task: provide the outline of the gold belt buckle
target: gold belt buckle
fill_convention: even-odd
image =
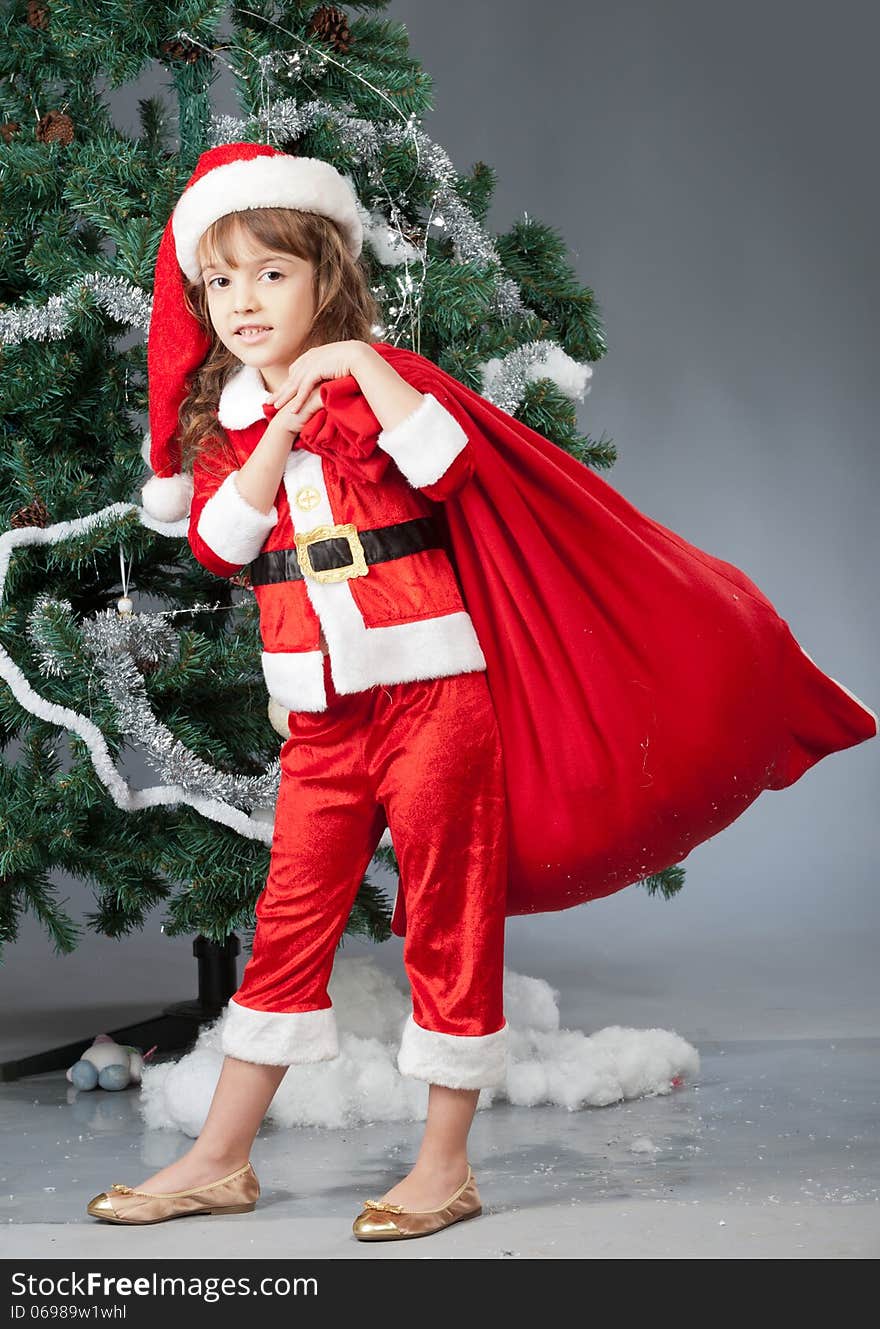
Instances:
[[[304,575],[309,576],[318,582],[327,583],[343,581],[354,577],[367,575],[368,569],[362,544],[355,523],[318,526],[307,532],[295,534],[295,540],[298,563]],[[348,541],[353,563],[338,568],[322,569],[314,569],[311,563],[309,547],[312,543],[332,537],[342,537]]]

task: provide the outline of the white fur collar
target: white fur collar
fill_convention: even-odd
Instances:
[[[262,407],[274,394],[265,388],[259,369],[243,363],[227,380],[221,392],[218,404],[218,419],[225,428],[243,429],[256,421],[265,419]]]

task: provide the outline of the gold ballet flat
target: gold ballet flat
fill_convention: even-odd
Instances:
[[[481,1201],[473,1173],[469,1165],[466,1180],[445,1203],[436,1209],[421,1211],[409,1211],[400,1206],[386,1201],[366,1200],[362,1211],[354,1221],[352,1231],[359,1240],[383,1240],[419,1237],[431,1234],[456,1222],[478,1216],[482,1213]]]
[[[113,1183],[110,1190],[95,1196],[87,1205],[87,1214],[109,1222],[125,1224],[149,1224],[194,1214],[234,1214],[252,1211],[260,1194],[260,1186],[252,1166],[249,1162],[231,1174],[212,1183],[175,1193],[147,1193],[120,1183]]]

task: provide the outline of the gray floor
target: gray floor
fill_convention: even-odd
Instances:
[[[471,1135],[471,1157],[484,1202],[483,1217],[423,1240],[369,1246],[353,1238],[349,1227],[363,1197],[382,1193],[404,1169],[419,1139],[420,1125],[382,1125],[339,1131],[261,1129],[252,1157],[264,1191],[253,1214],[220,1218],[194,1217],[140,1229],[110,1227],[83,1215],[85,1201],[114,1180],[134,1180],[187,1147],[187,1137],[168,1132],[143,1133],[134,1092],[73,1096],[60,1073],[7,1084],[0,1097],[0,1138],[5,1165],[0,1180],[8,1221],[3,1243],[7,1257],[194,1256],[381,1258],[863,1258],[880,1255],[880,1161],[876,1148],[877,1098],[875,1067],[880,1040],[800,1040],[704,1042],[700,1084],[662,1097],[573,1113],[558,1109],[528,1110],[528,1131],[523,1131],[525,1110],[502,1105],[479,1111]],[[650,1142],[659,1152],[633,1151],[638,1140]]]
[[[135,1091],[74,1095],[60,1072],[0,1086],[0,1193],[5,1211],[4,1253],[11,1258],[225,1255],[246,1258],[313,1256],[360,1259],[543,1258],[865,1258],[880,1255],[880,1154],[877,1149],[878,1099],[873,947],[848,937],[821,985],[808,981],[830,957],[831,938],[815,954],[751,947],[747,960],[717,939],[713,951],[676,952],[673,942],[628,957],[591,955],[590,978],[555,972],[564,1025],[595,1029],[612,1022],[671,1027],[696,1044],[702,1060],[699,1082],[666,1096],[577,1111],[514,1108],[504,1103],[478,1112],[471,1135],[471,1158],[484,1201],[483,1217],[423,1240],[369,1245],[353,1238],[349,1228],[363,1198],[382,1193],[406,1170],[421,1136],[421,1122],[337,1131],[262,1127],[252,1155],[264,1192],[253,1214],[220,1218],[194,1217],[141,1229],[111,1227],[84,1215],[86,1200],[115,1181],[136,1182],[187,1148],[187,1136],[143,1129]],[[36,990],[15,1022],[7,1022],[1,1047],[6,1057],[52,1032],[59,1040],[113,1026],[108,1008],[82,1000],[54,1013],[39,1009]],[[514,925],[507,961],[521,972],[536,972],[521,961]],[[152,1008],[136,1001],[123,1016],[139,1016]],[[393,967],[400,958],[389,948],[382,960]],[[632,1149],[644,1137],[648,1152]]]

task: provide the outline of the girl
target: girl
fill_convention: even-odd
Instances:
[[[88,1213],[116,1223],[154,1222],[184,1214],[252,1211],[260,1190],[248,1157],[260,1124],[288,1066],[338,1056],[337,1025],[327,990],[336,948],[363,876],[387,823],[400,865],[407,917],[404,959],[414,1001],[397,1053],[399,1070],[430,1083],[424,1137],[412,1170],[380,1199],[367,1201],[352,1230],[360,1240],[423,1236],[482,1211],[466,1144],[481,1087],[504,1083],[507,1030],[502,996],[507,834],[500,739],[478,640],[431,513],[471,474],[467,434],[436,398],[413,389],[378,353],[369,336],[379,314],[360,263],[361,229],[351,187],[327,162],[291,156],[262,145],[230,144],[204,153],[169,222],[159,252],[149,345],[151,442],[157,476],[144,489],[144,504],[155,513],[167,486],[183,478],[162,476],[163,450],[178,433],[183,464],[193,463],[189,540],[196,559],[219,576],[232,577],[248,563],[259,604],[266,684],[288,721],[267,882],[257,902],[255,945],[222,1027],[223,1066],[204,1128],[186,1155],[132,1187],[118,1183],[89,1202]],[[357,388],[381,427],[373,457],[336,458],[294,445],[319,423],[324,402]]]
[[[222,1028],[223,1069],[203,1132],[187,1155],[134,1188],[119,1185],[92,1200],[88,1212],[118,1222],[156,1221],[182,1213],[252,1210],[259,1189],[248,1158],[255,1133],[287,1065],[336,1057],[339,1043],[327,987],[336,948],[363,874],[387,823],[402,871],[391,929],[401,935],[413,1002],[398,1052],[398,1069],[430,1083],[426,1131],[414,1168],[380,1200],[367,1201],[353,1228],[363,1240],[424,1235],[481,1211],[466,1144],[480,1088],[504,1083],[507,1032],[502,999],[504,916],[567,908],[661,872],[737,818],[763,790],[787,787],[824,756],[878,735],[878,716],[806,654],[769,599],[747,575],[639,511],[589,467],[415,353],[369,339],[378,314],[357,261],[363,236],[353,191],[328,163],[235,143],[205,153],[168,223],[159,248],[148,350],[152,478],[143,489],[144,507],[160,521],[188,518],[194,557],[222,578],[248,567],[259,605],[265,684],[287,722],[269,876],[258,902],[254,949]]]

